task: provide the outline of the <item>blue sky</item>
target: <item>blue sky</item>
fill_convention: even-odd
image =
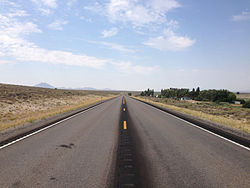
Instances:
[[[143,90],[149,88],[158,90],[162,88],[179,87],[191,88],[199,86],[203,89],[215,88],[220,89],[228,89],[234,91],[250,91],[250,0],[212,0],[208,1],[182,0],[107,0],[91,1],[69,0],[0,0],[0,83],[32,85],[42,82],[46,82],[57,87],[89,87],[134,90]]]

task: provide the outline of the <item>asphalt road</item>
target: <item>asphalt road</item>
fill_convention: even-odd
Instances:
[[[0,187],[101,187],[113,187],[117,174],[117,151],[120,132],[119,126],[121,125],[122,97],[118,97],[95,107],[75,117],[37,134],[0,150]],[[155,108],[130,98],[126,97],[126,117],[127,119],[126,130],[130,136],[123,141],[130,144],[134,152],[137,168],[140,169],[134,173],[138,174],[136,187],[249,187],[250,183],[250,151],[238,146],[195,127],[185,122]],[[133,187],[133,184],[127,184],[127,187]],[[128,139],[132,139],[131,143]]]
[[[56,187],[70,187],[74,188],[79,187],[94,188],[111,187],[112,180],[114,176],[116,151],[118,137],[118,127],[120,115],[121,97],[120,97],[97,106],[86,112],[46,130],[5,148],[0,151],[0,187]]]
[[[132,123],[132,130],[135,134],[138,143],[137,151],[140,156],[144,157],[144,169],[147,173],[146,176],[151,184],[147,187],[250,187],[250,151],[247,150],[206,132],[155,108],[130,98],[126,98],[129,115]]]

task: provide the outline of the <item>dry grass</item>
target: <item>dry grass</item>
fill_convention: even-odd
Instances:
[[[237,97],[237,98],[246,100],[250,100],[250,93],[241,93],[236,95]]]
[[[118,93],[102,91],[88,91],[66,90],[60,90],[39,88],[31,87],[10,85],[4,84],[0,84],[0,131],[12,127],[23,125],[38,120],[45,119],[52,116],[69,111],[93,104],[94,103],[111,98],[117,95]]]
[[[209,102],[194,102],[180,101],[168,99],[160,99],[144,97],[138,97],[139,99],[161,106],[174,110],[199,118],[211,121],[240,130],[245,132],[250,133],[250,109],[248,109],[242,108],[238,106],[234,106],[229,104],[225,104],[221,105]]]

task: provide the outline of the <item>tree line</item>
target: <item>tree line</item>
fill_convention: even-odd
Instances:
[[[179,99],[182,97],[188,97],[191,99],[200,101],[204,101],[223,102],[232,102],[236,100],[236,95],[233,93],[227,90],[222,89],[220,90],[213,89],[205,90],[200,91],[200,88],[198,87],[195,89],[194,87],[190,92],[189,89],[185,89],[181,88],[182,89],[175,88],[165,89],[161,90],[161,96],[168,98],[172,98]]]
[[[220,90],[211,89],[207,90],[202,90],[202,92],[198,86],[196,89],[194,88],[191,90],[184,88],[177,88],[163,89],[161,90],[161,94],[157,97],[163,97],[167,98],[180,99],[184,97],[187,97],[194,100],[203,101],[223,102],[232,102],[236,100],[236,95],[233,93],[227,90],[222,89]],[[148,89],[142,92],[141,91],[141,96],[154,96],[154,90]]]
[[[178,88],[162,89],[161,91],[161,95],[159,95],[163,97],[170,98],[179,99],[183,97],[188,97],[192,99],[194,99],[198,97],[200,92],[200,88],[198,87],[195,91],[194,87],[192,91],[189,91],[189,89],[184,88],[178,89]]]
[[[148,88],[147,90],[143,91],[142,91],[140,95],[143,96],[150,96],[154,97],[154,89],[152,89],[152,90]]]

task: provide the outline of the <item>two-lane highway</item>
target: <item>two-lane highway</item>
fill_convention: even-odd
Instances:
[[[148,105],[128,97],[123,101],[122,96],[106,102],[43,131],[0,150],[0,187],[85,187],[90,188],[101,187],[152,187],[250,187],[250,151],[198,128],[193,125],[157,109]]]

